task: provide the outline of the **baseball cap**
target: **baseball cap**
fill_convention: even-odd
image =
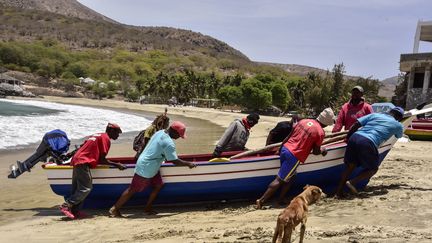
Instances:
[[[356,86],[354,87],[353,87],[352,91],[356,89],[360,92],[363,93],[364,91],[364,89],[360,86]]]
[[[186,127],[183,123],[178,121],[174,121],[171,125],[170,128],[171,128],[177,132],[183,139],[186,138],[185,131],[186,131]]]
[[[327,126],[333,125],[334,124],[334,120],[335,116],[333,110],[330,108],[326,108],[320,113],[317,119],[319,122]]]
[[[391,111],[394,111],[402,115],[403,117],[404,113],[404,109],[400,107],[397,106],[393,108],[392,107]]]
[[[119,125],[115,123],[108,123],[107,128],[116,129],[121,133],[122,133],[122,131]]]

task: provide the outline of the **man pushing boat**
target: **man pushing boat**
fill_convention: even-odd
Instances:
[[[303,119],[295,125],[290,135],[285,138],[280,148],[280,159],[281,165],[278,173],[273,182],[269,185],[267,190],[260,198],[256,200],[256,208],[261,209],[264,203],[278,190],[280,186],[283,186],[280,194],[279,201],[282,201],[286,193],[289,189],[292,181],[292,178],[296,173],[298,165],[305,162],[311,151],[316,155],[321,154],[325,156],[328,152],[321,146],[325,136],[323,128],[334,124],[334,114],[332,108],[325,108],[319,115],[317,119]]]
[[[347,136],[348,141],[346,150],[345,152],[344,161],[346,168],[342,174],[336,193],[336,197],[343,197],[343,190],[345,185],[355,194],[357,194],[356,184],[361,181],[370,179],[378,171],[379,163],[379,154],[378,149],[380,145],[394,135],[397,138],[401,138],[403,134],[403,127],[400,122],[404,115],[404,110],[400,107],[394,107],[388,114],[380,113],[375,113],[359,118],[355,124],[351,128]],[[348,178],[356,167],[362,166],[365,169],[357,176],[348,181]]]
[[[187,166],[192,169],[197,166],[193,163],[179,159],[177,155],[174,140],[180,138],[185,138],[186,125],[178,121],[174,121],[168,129],[157,131],[151,138],[144,150],[139,157],[136,164],[135,171],[131,184],[122,194],[113,207],[109,211],[110,217],[122,217],[120,210],[125,203],[136,193],[144,190],[149,186],[154,187],[150,195],[144,210],[148,214],[156,214],[152,209],[152,205],[163,185],[163,181],[159,170],[163,161],[170,162],[177,166]]]
[[[72,219],[84,217],[83,213],[79,211],[84,201],[91,191],[93,186],[91,173],[90,169],[95,167],[100,163],[116,166],[118,169],[123,170],[127,168],[126,166],[120,163],[113,162],[105,158],[110,149],[111,141],[109,140],[116,140],[122,131],[119,125],[112,123],[108,123],[105,133],[97,133],[87,138],[87,139],[72,158],[71,163],[73,167],[72,182],[72,191],[70,196],[65,199],[65,203],[60,206],[60,210],[68,217]]]

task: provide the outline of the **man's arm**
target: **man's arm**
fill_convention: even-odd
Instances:
[[[100,160],[102,164],[106,164],[115,166],[116,167],[120,170],[124,170],[127,169],[127,166],[121,163],[118,163],[108,160],[104,154],[103,156],[101,156]]]
[[[281,150],[286,142],[288,141],[292,134],[294,129],[294,124],[293,127],[290,132],[284,140],[283,140],[281,145],[279,149],[279,155],[281,151]]]
[[[191,169],[196,167],[196,165],[194,163],[179,159],[175,160],[169,161],[166,162],[170,162],[176,165],[177,166],[187,166]]]
[[[226,145],[231,139],[237,127],[236,122],[237,121],[235,121],[230,124],[230,125],[225,131],[223,135],[219,141],[218,142],[215,148],[213,153],[213,157],[219,157],[222,152],[222,151]]]
[[[343,106],[339,113],[335,124],[332,130],[332,133],[339,132],[341,131],[343,126],[344,126],[345,122],[345,112]]]
[[[352,126],[349,131],[347,135],[347,141],[350,138],[352,134],[356,132],[360,127],[361,127],[363,126],[359,123],[361,122],[356,121]]]

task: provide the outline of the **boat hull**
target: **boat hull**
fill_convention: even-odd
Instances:
[[[171,164],[163,164],[160,171],[165,184],[154,204],[166,204],[189,203],[227,200],[252,200],[260,197],[275,178],[280,166],[279,155],[266,155],[265,156],[253,157],[225,162],[194,161],[198,166],[192,170],[186,167],[178,167]],[[325,193],[333,192],[340,178],[340,175],[344,168],[343,158],[347,144],[341,143],[329,147],[327,156],[310,155],[306,162],[298,167],[296,176],[290,194],[298,194],[306,184],[316,185],[321,187]],[[84,207],[91,208],[104,208],[112,206],[122,193],[129,185],[132,179],[135,166],[131,158],[112,158],[112,160],[128,164],[129,169],[122,171],[104,165],[92,170],[93,182],[93,188],[85,202]],[[47,163],[44,167],[47,173],[51,188],[56,194],[66,197],[70,196],[71,188],[72,166],[59,166]],[[128,205],[144,205],[151,190],[149,189],[136,194],[128,203]],[[379,148],[381,163],[395,142],[396,138],[392,138]],[[358,189],[363,189],[369,181],[364,181],[357,185]],[[352,176],[356,176],[362,169],[361,167],[355,170]],[[195,156],[184,156],[184,159],[189,159]]]
[[[432,128],[431,130],[423,129],[419,129],[409,128],[405,130],[405,134],[412,140],[413,140],[432,141]]]

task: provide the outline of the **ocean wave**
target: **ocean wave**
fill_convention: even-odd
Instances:
[[[129,132],[142,130],[150,125],[151,121],[143,117],[135,115],[123,113],[111,110],[94,108],[75,105],[69,105],[31,100],[2,100],[2,101],[25,105],[35,106],[47,109],[57,110],[60,112],[44,115],[34,116],[0,116],[0,125],[2,132],[0,143],[0,149],[6,149],[20,147],[34,143],[39,143],[45,133],[54,129],[60,129],[65,131],[68,135],[70,139],[79,139],[97,132],[104,132],[107,123],[111,122],[119,124],[123,132]]]

